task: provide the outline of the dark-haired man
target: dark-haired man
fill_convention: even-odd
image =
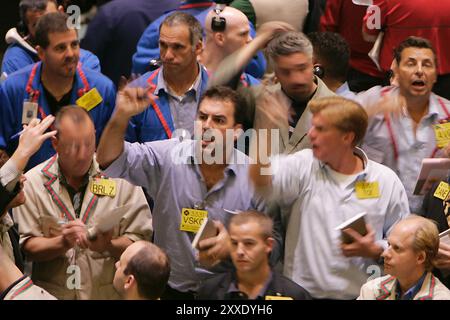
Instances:
[[[35,38],[38,54],[41,62],[27,66],[9,77],[0,86],[0,149],[0,153],[12,154],[16,148],[18,142],[16,134],[22,130],[22,124],[27,123],[33,118],[43,118],[49,114],[55,114],[63,105],[76,104],[88,110],[93,119],[98,140],[113,110],[115,102],[115,88],[111,81],[101,74],[79,65],[79,43],[76,30],[67,27],[67,16],[62,13],[56,12],[47,14],[41,17],[37,25]],[[29,169],[52,156],[55,152],[51,145],[50,141],[45,141],[41,148],[30,160],[27,167]]]
[[[423,38],[409,37],[400,43],[395,52],[395,58],[393,71],[399,86],[381,87],[377,86],[357,96],[357,100],[366,108],[379,102],[388,97],[401,102],[400,110],[395,112],[379,113],[372,117],[363,144],[363,148],[371,159],[387,166],[394,170],[400,178],[406,188],[411,212],[419,214],[424,196],[413,195],[415,184],[420,170],[422,159],[444,156],[441,148],[443,141],[437,141],[434,125],[450,119],[450,101],[449,101],[431,92],[437,77],[437,58],[435,50],[429,41]]]
[[[204,265],[214,265],[229,256],[228,234],[224,226],[233,212],[254,209],[262,211],[264,207],[262,199],[256,196],[247,178],[248,158],[234,147],[234,143],[239,136],[243,121],[244,105],[241,97],[234,91],[226,87],[213,87],[206,91],[200,103],[197,115],[195,140],[185,140],[173,139],[142,144],[123,142],[129,118],[145,109],[150,103],[145,89],[127,88],[119,93],[116,111],[107,126],[99,144],[97,159],[102,167],[107,167],[105,171],[112,176],[124,178],[136,185],[144,186],[155,202],[153,211],[154,243],[166,251],[170,258],[172,268],[168,287],[163,298],[178,299],[193,299],[198,288],[198,281],[218,271],[222,264],[212,268],[205,268]],[[200,242],[200,264],[196,257],[196,250],[192,248],[191,243],[204,217],[215,221],[218,232],[217,236]]]
[[[10,74],[40,60],[36,48],[35,35],[37,23],[40,17],[46,14],[63,10],[62,6],[57,7],[57,0],[22,0],[19,5],[20,15],[20,25],[19,30],[15,28],[10,29],[6,34],[5,39],[9,46],[3,57],[1,72],[2,78],[5,78]],[[85,67],[100,72],[100,63],[98,58],[93,54],[86,50],[80,49],[80,62]]]

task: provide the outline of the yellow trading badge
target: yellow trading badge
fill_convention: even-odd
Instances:
[[[94,194],[101,196],[105,196],[114,197],[116,194],[116,183],[114,180],[105,178],[93,178],[90,185],[90,191]]]
[[[435,197],[444,201],[446,200],[448,195],[450,191],[450,187],[448,183],[441,181],[436,190],[434,193],[434,197]]]
[[[88,111],[89,111],[95,107],[103,101],[103,100],[97,89],[95,87],[89,91],[77,100],[76,99],[76,104],[81,107]]]
[[[436,144],[438,148],[442,148],[446,146],[450,143],[450,122],[446,122],[448,123],[437,124],[433,126],[434,128],[435,136],[436,140]]]
[[[194,233],[198,232],[199,229],[205,217],[206,219],[209,213],[205,210],[201,210],[186,208],[182,208],[181,214],[181,218],[180,229],[182,231],[194,232]]]
[[[293,298],[292,297],[282,296],[265,296],[265,300],[293,300]]]
[[[355,185],[355,189],[358,199],[363,199],[378,198],[380,197],[379,186],[378,182],[373,182],[357,181]]]

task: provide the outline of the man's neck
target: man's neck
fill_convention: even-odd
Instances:
[[[353,153],[353,150],[348,150],[339,157],[334,161],[327,164],[334,170],[340,173],[347,175],[351,175],[356,174],[364,170],[364,164],[362,159],[358,156]]]
[[[74,77],[62,77],[57,75],[51,74],[46,70],[45,65],[43,65],[42,70],[41,81],[47,91],[51,93],[54,98],[59,101],[64,95],[71,90],[74,82]]]
[[[416,285],[425,272],[425,270],[421,269],[415,272],[407,277],[401,279],[399,278],[397,279],[401,290],[403,296],[409,289],[410,289],[415,285]]]
[[[196,72],[191,72],[192,68],[187,68],[184,73],[173,74],[167,73],[166,69],[163,69],[163,76],[167,86],[177,95],[181,96],[181,95],[185,94],[194,83],[200,71],[197,63],[196,67]]]
[[[326,77],[322,79],[323,81],[326,85],[332,92],[336,92],[344,83],[344,82]]]
[[[213,45],[207,43],[201,55],[201,62],[205,67],[208,71],[210,73],[214,73],[217,69],[220,63],[223,61],[224,57],[222,51],[219,49],[221,48],[213,47]]]
[[[252,299],[256,298],[264,286],[267,282],[270,276],[271,271],[269,266],[267,262],[264,266],[262,266],[257,270],[253,270],[249,272],[242,272],[236,271],[237,281],[239,290],[245,293]]]
[[[420,97],[412,97],[406,98],[407,108],[408,112],[413,120],[418,124],[428,111],[429,109],[429,94],[428,96]]]

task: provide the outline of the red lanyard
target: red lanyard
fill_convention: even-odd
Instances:
[[[26,91],[29,96],[30,102],[38,103],[38,99],[41,92],[37,89],[33,89],[32,84],[36,74],[37,70],[39,64],[37,62],[33,67],[28,80],[26,87]],[[83,84],[83,88],[80,88],[77,93],[79,98],[82,96],[91,89],[84,73],[81,68],[80,62],[77,67],[77,70]],[[41,106],[38,106],[38,111],[42,120],[47,116]]]
[[[194,8],[207,8],[213,6],[214,3],[210,2],[201,2],[203,3],[199,3],[185,4],[178,7],[177,10],[182,10]]]
[[[390,118],[389,114],[385,114],[384,117],[390,138],[393,149],[395,162],[396,161],[398,161],[399,154],[397,142],[396,142],[393,129]],[[448,119],[450,118],[450,114],[444,103],[441,98],[437,98],[439,103],[440,104]],[[436,154],[439,149],[439,148],[435,147],[430,157],[433,158]],[[381,93],[382,98],[391,88],[386,89],[388,90],[382,90]],[[446,119],[442,119],[440,120],[444,120]]]
[[[172,132],[158,105],[157,105],[155,101],[152,101],[151,104],[157,116],[163,127],[168,138],[170,139],[172,135]],[[154,90],[155,86],[152,82],[153,80],[159,72],[160,69],[158,69],[149,77],[147,81],[150,86],[150,90]]]

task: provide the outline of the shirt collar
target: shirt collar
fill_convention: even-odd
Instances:
[[[233,272],[232,275],[232,281],[231,281],[228,289],[227,292],[228,295],[238,295],[243,298],[248,299],[248,295],[242,292],[238,289],[237,278],[235,272]],[[269,286],[272,281],[273,278],[273,274],[271,270],[269,276],[267,279],[264,285],[256,297],[255,300],[264,299],[265,294],[267,291]]]
[[[235,175],[237,175],[238,169],[238,165],[243,164],[249,164],[248,158],[247,158],[237,150],[233,147],[230,154],[227,167],[226,166],[225,172],[230,172]],[[190,143],[183,151],[183,156],[182,163],[194,165],[200,161],[196,161],[196,151],[199,147],[197,154],[200,154],[201,146],[199,141],[193,140],[183,140],[186,141],[190,141]]]
[[[197,62],[198,69],[199,71],[197,77],[192,85],[189,90],[186,91],[184,95],[185,95],[191,91],[191,90],[195,93],[196,101],[199,101],[201,92],[200,87],[201,84],[203,67],[198,63]],[[162,90],[167,94],[173,96],[170,91],[164,79],[163,74],[163,66],[161,66],[159,70],[157,81],[157,85],[155,89],[154,94],[157,95]]]
[[[352,152],[363,160],[363,167],[364,165],[363,171],[358,174],[356,178],[356,181],[364,181],[367,175],[369,161],[368,157],[362,149],[358,147],[355,147]],[[320,166],[322,169],[329,168],[328,164],[325,163],[321,161],[319,161]]]
[[[395,291],[396,300],[413,300],[414,298],[420,290],[424,282],[427,272],[424,272],[424,273],[421,277],[416,284],[406,291],[402,298],[401,295],[401,289],[397,279],[396,284],[396,293]]]
[[[340,95],[349,91],[350,91],[350,89],[348,83],[349,82],[346,82],[340,86],[336,91],[335,93],[338,95]]]

